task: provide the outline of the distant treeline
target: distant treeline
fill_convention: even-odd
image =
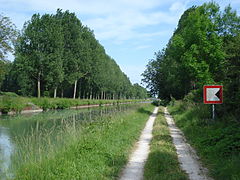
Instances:
[[[156,53],[156,58],[149,62],[143,76],[144,77],[143,81],[147,83],[149,88],[151,89],[151,93],[157,95],[162,99],[182,99],[191,92],[191,97],[194,102],[202,102],[202,97],[203,85],[212,84],[220,84],[224,85],[224,103],[221,107],[221,113],[230,111],[239,117],[240,107],[239,105],[240,95],[240,18],[234,10],[229,6],[226,7],[224,11],[220,11],[220,8],[218,4],[212,2],[210,3],[206,3],[201,6],[193,6],[184,12],[180,19],[176,29],[168,43],[166,48]]]
[[[129,79],[121,70],[114,60],[106,54],[104,48],[96,39],[92,30],[82,24],[75,14],[68,11],[63,12],[59,8],[55,14],[45,14],[41,16],[38,14],[34,14],[31,19],[25,23],[14,44],[15,54],[15,59],[13,63],[0,58],[0,87],[2,91],[7,91],[14,92],[20,95],[27,96],[65,97],[97,99],[138,98],[147,98],[147,93],[146,89],[137,84],[132,85]],[[6,28],[9,25],[5,24]]]

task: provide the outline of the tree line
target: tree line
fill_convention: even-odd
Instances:
[[[221,106],[223,111],[230,111],[239,116],[240,108],[237,102],[240,98],[240,19],[236,11],[232,9],[230,5],[225,8],[224,11],[221,11],[219,5],[213,2],[209,3],[206,3],[200,6],[194,6],[186,10],[181,17],[177,27],[165,48],[155,54],[155,59],[150,60],[143,74],[143,82],[146,83],[152,94],[156,95],[160,98],[170,100],[171,98],[182,99],[191,92],[194,94],[193,100],[196,102],[202,102],[202,97],[203,85],[212,84],[220,84],[224,85],[224,104]]]
[[[147,98],[147,93],[146,89],[137,84],[132,85],[127,75],[123,73],[113,58],[106,54],[104,47],[96,39],[92,30],[86,26],[84,26],[74,13],[58,9],[56,14],[34,14],[31,19],[25,23],[23,28],[14,42],[14,52],[15,58],[13,62],[6,61],[4,56],[6,52],[11,50],[11,43],[8,43],[7,50],[0,46],[0,61],[1,65],[0,72],[0,87],[2,91],[10,91],[25,96],[35,96],[39,97],[43,96],[62,97],[106,99],[125,98]],[[0,17],[0,25],[11,30],[16,34],[9,18],[5,24],[1,21],[4,17]],[[0,37],[2,41],[4,39],[9,39],[9,36]],[[10,35],[11,33],[5,33]]]

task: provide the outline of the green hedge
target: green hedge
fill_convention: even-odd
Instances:
[[[54,109],[65,109],[76,106],[87,105],[99,104],[100,107],[104,104],[117,104],[131,102],[135,102],[144,101],[142,100],[94,100],[80,99],[58,98],[45,98],[47,97],[41,98],[28,98],[20,97],[14,93],[9,92],[5,93],[1,92],[2,96],[0,96],[0,111],[4,114],[5,114],[11,111],[17,112],[21,112],[24,108],[33,104],[44,110],[44,111]]]

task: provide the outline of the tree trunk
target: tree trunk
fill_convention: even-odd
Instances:
[[[79,95],[78,99],[81,99],[81,91],[79,89]]]
[[[63,98],[64,91],[62,87],[61,96]]]
[[[56,98],[57,94],[57,86],[54,90],[54,98]]]
[[[81,99],[81,81],[79,81],[79,95],[78,99]]]
[[[92,94],[92,89],[90,92],[90,98],[91,100],[93,95]]]
[[[103,99],[103,91],[101,91],[101,99]]]
[[[75,99],[76,95],[77,82],[77,79],[74,84],[74,88],[73,99]]]
[[[38,98],[40,98],[41,97],[40,92],[40,72],[38,75]]]

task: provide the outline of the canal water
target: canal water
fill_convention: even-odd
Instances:
[[[109,115],[113,115],[120,112],[120,113],[140,106],[136,104],[131,105],[124,105],[103,107],[99,107],[84,109],[72,110],[50,111],[36,114],[32,114],[9,116],[8,115],[0,116],[0,179],[10,179],[14,178],[14,172],[17,168],[19,166],[30,159],[37,162],[39,159],[44,158],[44,154],[48,154],[52,151],[53,153],[58,148],[67,143],[67,137],[75,135],[79,137],[80,128],[91,126],[91,123],[102,120],[102,117]]]

